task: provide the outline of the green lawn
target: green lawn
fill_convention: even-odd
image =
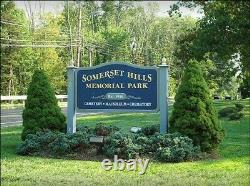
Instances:
[[[20,134],[23,127],[12,127],[2,128],[1,135],[1,181],[3,185],[152,185],[226,185],[249,185],[249,159],[249,132],[250,134],[249,125],[250,115],[249,111],[250,105],[249,100],[243,102],[246,106],[245,111],[246,116],[239,121],[234,121],[220,120],[226,132],[226,136],[219,149],[220,158],[202,161],[179,163],[164,163],[150,162],[146,174],[140,176],[138,172],[116,171],[105,171],[100,167],[100,162],[94,161],[68,160],[62,159],[53,159],[37,157],[23,157],[15,154],[16,145],[20,142]],[[78,119],[78,124],[82,124],[92,126],[99,122],[103,122],[109,124],[116,125],[122,128],[122,130],[127,130],[132,126],[139,126],[159,123],[159,114],[154,113],[152,114],[134,114],[127,113],[123,114],[115,114],[88,116]],[[233,102],[226,101],[215,103],[217,110],[228,105],[232,105]]]

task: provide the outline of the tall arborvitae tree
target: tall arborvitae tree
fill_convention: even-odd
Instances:
[[[66,130],[66,118],[62,112],[61,114],[61,110],[57,103],[57,100],[54,93],[54,89],[52,88],[44,71],[42,70],[36,70],[32,78],[32,81],[29,86],[27,96],[27,100],[25,104],[25,108],[23,112],[23,124],[24,128],[22,134],[22,139],[25,140],[26,136],[31,133],[34,133],[40,130],[47,129],[62,131]]]
[[[210,96],[209,90],[204,78],[200,67],[197,61],[193,60],[190,60],[187,66],[179,88],[177,93],[175,97],[175,102],[173,108],[173,112],[170,119],[170,127],[171,131],[177,131],[181,133],[186,135],[192,139],[196,145],[200,145],[202,151],[210,151],[216,149],[219,144],[223,139],[224,133],[222,128],[218,121],[218,118],[215,110],[213,106],[212,98]]]

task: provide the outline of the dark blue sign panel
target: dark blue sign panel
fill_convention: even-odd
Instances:
[[[86,110],[130,110],[147,111],[158,110],[158,104],[157,97],[158,99],[157,80],[158,82],[157,73],[157,68],[153,67],[141,67],[125,63],[106,63],[106,64],[94,67],[86,68],[81,68],[76,71],[76,77],[77,81],[76,90],[76,103],[77,109]]]

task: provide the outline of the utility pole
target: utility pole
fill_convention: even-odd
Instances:
[[[78,11],[79,15],[78,16],[78,39],[77,54],[77,62],[76,67],[80,67],[81,55],[81,47],[82,43],[81,32],[81,3],[82,2],[78,1],[79,10]]]
[[[67,1],[67,20],[69,28],[69,32],[70,44],[71,60],[69,65],[72,66],[70,65],[75,65],[74,62],[75,64],[74,59],[74,55],[72,43],[72,33],[70,19],[70,12],[69,5],[69,1]]]
[[[135,37],[134,37],[132,42],[130,46],[131,50],[131,56],[132,60],[131,60],[133,64],[135,61],[134,62],[135,58],[134,60],[135,57],[135,53],[137,45]]]
[[[89,66],[91,67],[93,65],[92,60],[92,51],[93,51],[91,47],[89,47]]]

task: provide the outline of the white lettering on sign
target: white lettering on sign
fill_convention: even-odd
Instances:
[[[144,102],[132,102],[128,103],[124,102],[84,102],[84,105],[97,106],[105,105],[106,106],[123,106],[138,107],[149,107],[153,104],[152,103]]]
[[[107,71],[94,74],[89,75],[83,74],[82,78],[82,82],[90,82],[90,81],[102,79],[107,78],[112,79],[117,76],[124,76],[124,72],[126,71],[120,70],[116,70],[112,69],[112,70]],[[131,79],[142,81],[149,82],[149,83],[152,82],[152,74],[146,74],[148,75],[143,74],[139,74],[132,72],[127,72],[127,77]]]
[[[108,70],[110,71],[101,72],[96,74],[86,75],[84,74],[82,77],[82,82],[84,82],[89,81],[102,79],[107,78],[113,79],[116,76],[123,76],[124,72],[123,70]]]

